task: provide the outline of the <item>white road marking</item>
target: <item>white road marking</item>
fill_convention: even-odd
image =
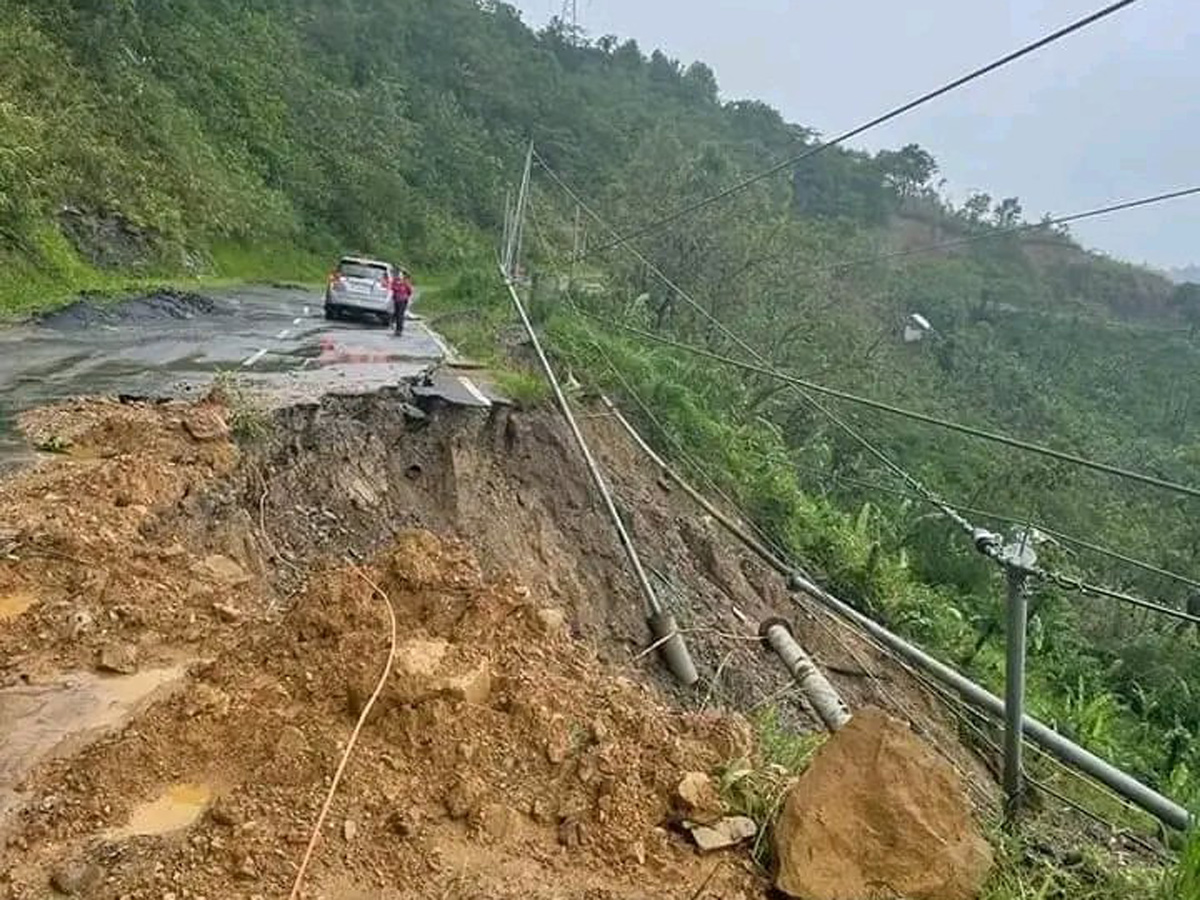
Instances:
[[[467,392],[475,399],[482,404],[489,407],[492,405],[490,400],[481,392],[471,379],[465,376],[458,376],[458,381]]]
[[[276,340],[282,340],[286,338],[290,333],[290,328],[283,328],[276,336]]]
[[[261,348],[243,362],[243,367],[247,368],[251,367],[261,359],[268,352],[266,348]]]
[[[306,317],[310,315],[310,307],[306,305],[306,306],[303,307],[303,312]]]
[[[293,319],[293,324],[297,325],[301,323],[302,321],[302,317],[297,317]],[[307,306],[305,309],[307,314]]]

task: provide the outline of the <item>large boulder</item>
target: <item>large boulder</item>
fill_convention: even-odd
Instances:
[[[963,782],[953,768],[902,724],[878,710],[869,709],[856,713],[850,723],[828,740],[790,791],[775,830],[775,848],[779,867],[775,885],[785,894],[804,900],[858,900],[902,896],[911,900],[975,900],[992,865],[991,851],[974,820]]]

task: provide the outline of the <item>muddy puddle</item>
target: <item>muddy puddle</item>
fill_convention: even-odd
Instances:
[[[28,592],[20,591],[14,593],[0,596],[0,622],[14,619],[33,607],[37,602],[37,597]]]
[[[87,672],[77,672],[42,683],[17,686],[0,690],[0,826],[7,814],[19,804],[20,797],[16,790],[22,778],[38,764],[48,759],[74,752],[119,727],[149,704],[182,685],[186,676],[186,665],[146,671],[123,677],[105,677]]]
[[[213,799],[214,791],[209,785],[194,783],[179,783],[171,786],[158,797],[136,808],[133,812],[127,825],[114,831],[111,836],[117,838],[164,835],[185,829],[199,820]]]

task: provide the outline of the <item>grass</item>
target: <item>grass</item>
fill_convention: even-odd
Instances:
[[[212,393],[224,402],[228,410],[228,422],[232,435],[238,442],[245,443],[256,441],[264,437],[271,431],[271,418],[250,391],[234,372],[222,371],[215,376]]]
[[[6,274],[0,285],[0,319],[15,319],[70,303],[85,294],[91,299],[114,299],[164,288],[193,289],[229,287],[250,282],[285,281],[312,284],[320,282],[329,263],[326,255],[290,246],[264,245],[253,247],[229,244],[214,247],[204,271],[191,271],[162,265],[135,272],[100,270],[79,257],[63,236],[53,229],[45,229],[35,235],[36,258],[26,254],[0,255],[0,269]]]
[[[498,371],[495,376],[497,386],[503,394],[515,403],[520,409],[532,409],[543,405],[551,395],[550,387],[543,377],[531,373],[509,369]]]
[[[754,820],[758,826],[758,833],[751,852],[755,862],[765,871],[771,871],[774,848],[772,834],[788,790],[827,737],[822,733],[799,735],[782,726],[777,707],[769,707],[752,717],[759,752],[756,760],[739,759],[729,761],[718,774],[718,787],[726,808],[735,814],[744,815]]]
[[[1177,892],[1173,878],[1165,877],[1160,868],[1131,864],[1103,851],[1093,848],[1059,859],[1028,851],[1013,839],[998,836],[993,842],[996,852],[995,867],[979,900],[1200,900],[1200,894]],[[1034,845],[1027,834],[1026,847]]]

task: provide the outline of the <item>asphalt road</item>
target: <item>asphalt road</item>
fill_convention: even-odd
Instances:
[[[490,387],[473,381],[468,373],[441,370],[451,353],[443,340],[419,320],[419,296],[402,337],[371,321],[325,321],[319,294],[293,289],[251,287],[202,297],[159,298],[111,307],[76,307],[35,322],[0,330],[0,465],[28,458],[31,452],[15,431],[15,417],[23,410],[74,397],[88,395],[185,396],[208,384],[216,372],[234,372],[270,405],[315,400],[328,393],[367,393],[438,368],[434,390],[467,405],[490,405]]]

